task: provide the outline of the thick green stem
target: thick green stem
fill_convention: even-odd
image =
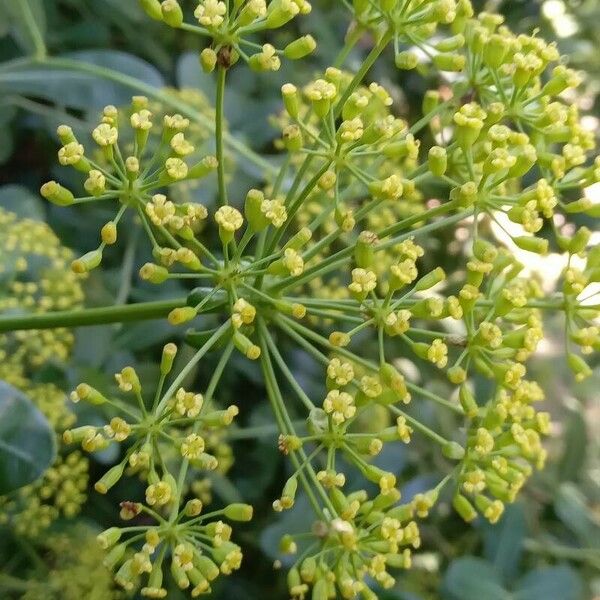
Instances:
[[[147,320],[165,317],[173,309],[186,305],[186,298],[175,298],[177,299],[116,306],[52,312],[40,314],[0,316],[0,332],[24,330],[50,329],[64,327],[88,326],[102,324]]]

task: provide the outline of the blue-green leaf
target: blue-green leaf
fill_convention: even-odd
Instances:
[[[446,573],[442,586],[442,597],[448,600],[510,600],[510,595],[503,587],[498,573],[490,563],[482,559],[474,557],[464,557],[452,562]]]
[[[483,526],[485,556],[495,568],[505,581],[512,581],[517,572],[518,566],[521,559],[524,538],[526,533],[525,515],[522,506],[518,504],[508,506],[501,520],[495,525],[491,525],[486,522]]]
[[[47,419],[24,394],[5,382],[0,381],[0,495],[6,494],[31,483],[41,476],[54,460],[56,453],[56,444],[55,435]]]
[[[583,600],[583,586],[580,577],[572,568],[563,565],[557,567],[538,569],[530,572],[519,583],[516,590],[513,595],[514,600]]]

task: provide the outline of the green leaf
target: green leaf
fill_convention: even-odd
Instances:
[[[565,450],[559,464],[559,476],[562,481],[577,481],[579,475],[585,460],[588,440],[587,430],[583,411],[572,410],[566,418],[565,435],[564,433]]]
[[[591,512],[586,503],[586,499],[574,484],[565,483],[561,485],[554,503],[554,507],[555,511],[559,517],[568,528],[577,535],[583,545],[593,548],[600,548],[600,527],[593,519]]]
[[[24,394],[5,382],[0,381],[0,496],[31,483],[41,476],[54,460],[56,453],[56,444],[55,435],[46,418]]]
[[[66,68],[50,68],[44,64],[40,66],[33,64],[26,66],[17,65],[13,68],[3,70],[0,74],[0,89],[10,92],[42,98],[70,108],[89,111],[99,110],[109,103],[119,106],[129,103],[132,95],[136,93],[131,87],[102,77],[101,73],[125,74],[143,83],[159,89],[164,86],[164,81],[158,70],[145,61],[125,52],[110,50],[90,50],[66,54],[59,57],[81,63],[90,72],[81,72]]]
[[[513,595],[514,600],[583,600],[583,586],[580,577],[572,568],[563,565],[557,567],[537,569],[527,574],[519,583],[516,590]]]
[[[0,14],[5,15],[12,35],[19,46],[25,52],[41,58],[46,54],[45,46],[46,18],[43,0],[0,0]]]
[[[464,557],[452,562],[444,578],[442,586],[442,597],[448,600],[509,600],[511,596],[502,586],[498,573],[490,563],[482,559],[474,557]]]
[[[517,504],[508,506],[500,522],[496,525],[484,524],[484,532],[485,556],[495,568],[505,581],[511,581],[516,574],[521,558],[526,528],[525,516],[522,505]]]
[[[0,187],[0,206],[6,210],[14,213],[21,218],[27,218],[40,221],[45,221],[45,215],[42,200],[28,189],[19,185],[6,185]]]

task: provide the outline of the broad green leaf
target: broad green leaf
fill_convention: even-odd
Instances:
[[[572,568],[563,565],[557,567],[538,569],[527,574],[519,583],[516,590],[513,594],[513,600],[583,600],[583,586],[580,577]]]
[[[483,526],[485,556],[495,568],[505,581],[511,581],[517,573],[518,566],[521,559],[524,538],[526,533],[526,524],[523,508],[519,503],[508,506],[500,522],[495,525],[491,525],[486,522]]]
[[[556,513],[566,526],[577,535],[583,545],[594,548],[600,548],[600,527],[598,523],[593,520],[585,498],[575,485],[569,483],[565,483],[561,485],[554,503],[554,508]]]
[[[45,48],[46,18],[43,0],[0,0],[0,15],[6,16],[7,22],[9,26],[9,30],[20,48],[25,52],[40,57],[45,55]]]
[[[452,562],[444,578],[442,586],[442,597],[448,600],[510,600],[511,596],[503,587],[498,573],[490,563],[482,559],[474,557],[464,557]]]
[[[24,394],[5,382],[0,381],[0,495],[6,494],[31,483],[41,476],[54,460],[56,453],[55,435],[46,418]]]

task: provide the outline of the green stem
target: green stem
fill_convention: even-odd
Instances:
[[[216,103],[215,131],[216,149],[218,164],[218,177],[219,199],[222,205],[227,205],[228,201],[225,177],[225,164],[223,142],[224,108],[225,87],[227,70],[224,66],[219,66],[217,80]]]
[[[25,24],[34,46],[34,56],[38,59],[45,59],[47,50],[44,39],[40,29],[36,21],[30,5],[29,0],[19,0],[13,3],[18,9]]]
[[[36,314],[9,316],[0,316],[0,332],[20,330],[47,329],[66,327],[88,326],[101,324],[147,320],[165,317],[173,309],[186,305],[186,298],[177,298],[169,300],[149,302],[125,305],[52,312],[40,314]]]

